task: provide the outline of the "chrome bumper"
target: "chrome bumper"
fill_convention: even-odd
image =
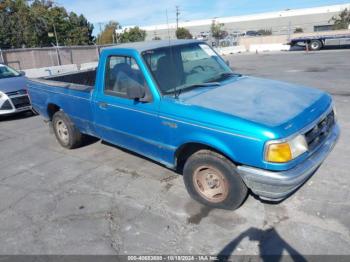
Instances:
[[[336,124],[327,138],[320,147],[308,158],[302,163],[291,169],[286,171],[276,172],[245,166],[239,166],[238,171],[246,184],[252,191],[262,199],[274,201],[280,201],[288,196],[301,186],[302,186],[304,182],[310,178],[332,150],[338,140],[340,133],[339,126]]]

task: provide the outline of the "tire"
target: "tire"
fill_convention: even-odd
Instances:
[[[215,152],[208,150],[200,150],[189,157],[184,166],[183,173],[183,177],[186,188],[191,197],[195,200],[209,207],[232,210],[236,209],[243,203],[246,198],[248,190],[240,175],[237,173],[235,165],[229,160],[223,156]]]
[[[62,147],[69,149],[73,149],[79,147],[82,143],[82,135],[67,115],[62,111],[59,111],[54,114],[52,121],[52,124],[53,128],[56,138]]]
[[[323,46],[322,42],[319,40],[312,40],[309,45],[309,49],[313,51],[315,51],[320,50]]]

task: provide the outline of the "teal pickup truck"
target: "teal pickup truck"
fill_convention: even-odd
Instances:
[[[83,71],[29,81],[29,92],[34,109],[51,122],[58,141],[64,148],[74,148],[79,146],[84,135],[94,136],[145,156],[183,174],[185,186],[192,197],[203,204],[216,208],[235,209],[244,202],[249,189],[261,198],[276,201],[286,198],[312,176],[330,152],[339,137],[339,129],[331,96],[319,90],[276,81],[245,76],[235,73],[215,51],[204,42],[192,40],[176,40],[124,44],[102,50],[97,70]]]

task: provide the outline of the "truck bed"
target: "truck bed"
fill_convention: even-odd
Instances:
[[[49,86],[56,87],[66,88],[74,90],[86,92],[90,92],[94,87],[96,79],[96,69],[91,69],[89,70],[85,70],[57,75],[40,78],[35,79],[31,79],[31,81],[35,82]]]
[[[43,116],[48,119],[53,118],[50,114],[50,105],[59,105],[72,120],[81,131],[87,134],[94,134],[92,122],[91,97],[96,78],[96,70],[86,70],[58,75],[35,79],[30,79],[28,82],[29,91],[33,108]]]

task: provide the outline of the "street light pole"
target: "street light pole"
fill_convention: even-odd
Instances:
[[[54,34],[55,36],[56,44],[55,48],[56,46],[56,50],[58,65],[61,65],[61,61],[59,51],[59,46],[57,34],[55,24],[53,23]]]
[[[55,36],[56,44],[57,48],[59,46],[57,34],[55,25],[53,22],[53,27]]]
[[[2,49],[0,47],[0,53],[1,63],[5,64],[5,62]]]

